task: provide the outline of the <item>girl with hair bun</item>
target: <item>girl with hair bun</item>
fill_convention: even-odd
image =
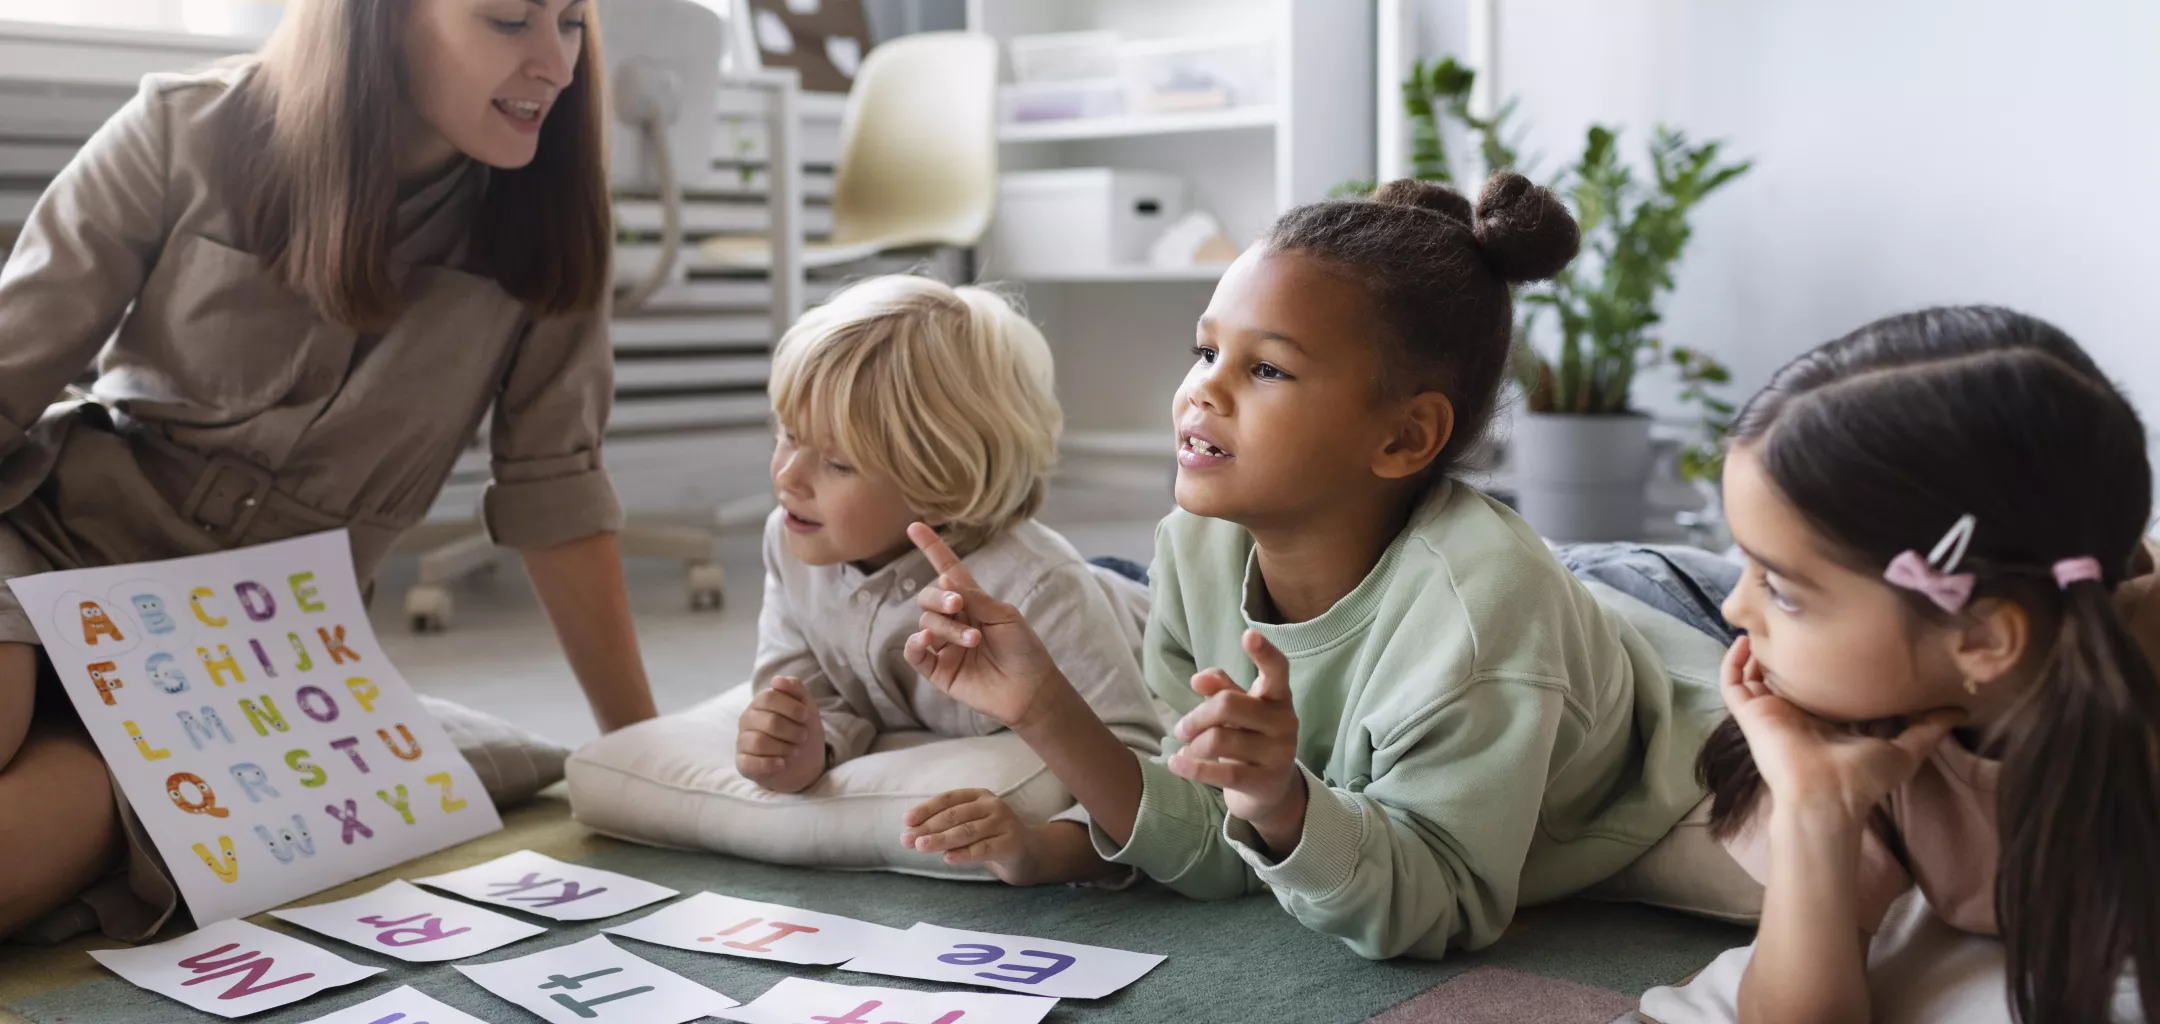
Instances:
[[[1097,718],[1017,610],[982,589],[926,527],[912,530],[943,576],[919,595],[924,627],[907,645],[911,664],[951,695],[1021,734],[1086,807],[1094,852],[1197,899],[1223,899],[1269,890],[1295,918],[1369,958],[1432,957],[1497,941],[1521,905],[1556,899],[1606,879],[1655,843],[1701,799],[1692,762],[1712,724],[1645,635],[1701,663],[1698,688],[1708,701],[1721,644],[1675,619],[1618,597],[1608,610],[1510,509],[1454,478],[1493,416],[1512,337],[1510,284],[1550,277],[1577,253],[1578,227],[1551,193],[1512,173],[1488,181],[1477,204],[1433,183],[1393,181],[1368,198],[1294,208],[1227,271],[1198,325],[1193,364],[1173,402],[1179,507],[1159,527],[1143,666],[1152,691],[1182,714],[1163,758],[1138,757]],[[970,822],[933,818],[916,826],[919,844],[968,841]]]

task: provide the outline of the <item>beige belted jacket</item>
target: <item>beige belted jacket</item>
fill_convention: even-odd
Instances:
[[[483,502],[486,526],[501,544],[542,547],[618,528],[622,514],[601,463],[601,438],[613,394],[605,312],[542,319],[466,265],[465,248],[488,171],[466,161],[401,201],[395,257],[408,305],[392,329],[363,335],[317,316],[307,299],[276,281],[256,255],[237,249],[233,197],[244,192],[256,155],[221,150],[219,129],[254,65],[155,77],[92,138],[35,207],[0,280],[0,579],[44,570],[183,556],[345,526],[363,582],[399,534],[421,520],[492,406],[493,481]],[[37,641],[6,588],[0,586],[0,641]],[[95,401],[47,406],[96,358]]]

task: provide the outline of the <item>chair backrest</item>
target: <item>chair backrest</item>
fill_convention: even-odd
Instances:
[[[993,214],[997,177],[996,96],[997,46],[990,36],[975,33],[939,32],[902,36],[876,46],[863,61],[845,106],[834,196],[834,242],[843,243],[881,241],[891,245],[973,245],[985,232]]]

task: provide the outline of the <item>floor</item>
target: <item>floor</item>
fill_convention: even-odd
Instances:
[[[514,556],[499,556],[492,569],[457,585],[449,630],[431,634],[413,634],[402,615],[402,598],[418,573],[416,555],[392,557],[381,570],[372,616],[382,647],[416,690],[482,710],[573,747],[598,734],[577,685]],[[686,709],[747,678],[754,655],[762,582],[759,536],[754,529],[723,535],[718,546],[728,581],[725,606],[717,611],[690,611],[680,564],[635,558],[626,565],[644,662],[661,713]],[[1113,555],[1145,562],[1151,555],[1154,524],[1171,505],[1167,491],[1075,485],[1053,487],[1042,517],[1087,556]]]

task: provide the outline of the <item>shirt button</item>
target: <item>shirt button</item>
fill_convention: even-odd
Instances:
[[[908,579],[902,582],[903,593],[912,594],[918,589],[918,583],[912,579]]]

